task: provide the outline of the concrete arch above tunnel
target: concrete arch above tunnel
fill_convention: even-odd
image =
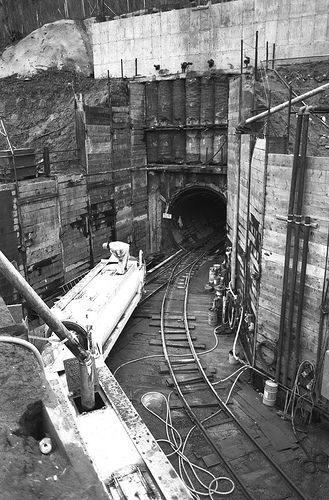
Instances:
[[[211,188],[204,186],[192,186],[180,190],[171,200],[168,207],[168,211],[171,215],[171,219],[167,219],[167,229],[173,242],[180,246],[186,247],[205,240],[209,241],[213,239],[214,245],[218,241],[222,240],[226,233],[226,201],[223,194]]]

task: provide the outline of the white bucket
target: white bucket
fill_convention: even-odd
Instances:
[[[263,404],[269,406],[273,406],[275,405],[278,387],[278,383],[271,381],[273,380],[267,380],[265,383],[263,398]]]

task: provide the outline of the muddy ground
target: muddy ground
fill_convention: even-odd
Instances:
[[[79,499],[90,500],[89,496],[81,487],[79,479],[65,456],[55,447],[53,451],[47,455],[42,454],[39,448],[39,441],[46,435],[42,424],[41,401],[46,401],[48,396],[48,386],[41,369],[33,353],[22,347],[0,343],[0,492],[0,500],[33,500],[40,499],[55,500],[62,499],[68,500]]]

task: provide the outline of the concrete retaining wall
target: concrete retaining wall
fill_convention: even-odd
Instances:
[[[173,73],[181,71],[181,63],[185,61],[193,63],[192,70],[204,71],[208,69],[207,60],[214,59],[217,68],[230,69],[240,69],[240,39],[244,40],[245,52],[250,58],[253,65],[255,31],[259,31],[259,56],[264,59],[266,40],[271,45],[276,42],[276,58],[282,58],[329,54],[328,24],[329,12],[329,0],[245,0],[238,0],[208,6],[201,8],[189,8],[98,23],[93,26],[93,43],[95,78],[106,76],[108,69],[113,76],[121,76],[120,60],[122,59],[124,76],[131,77],[135,75],[135,58],[138,58],[138,74],[143,75],[155,74],[154,64],[160,64],[161,68]]]

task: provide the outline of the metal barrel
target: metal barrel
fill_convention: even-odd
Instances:
[[[186,157],[186,147],[185,132],[183,131],[177,131],[173,134],[172,147],[173,163],[181,164],[185,163]]]
[[[200,122],[205,125],[209,125],[214,123],[214,81],[213,77],[209,76],[203,76],[201,79],[201,97],[200,118]]]
[[[189,163],[199,163],[200,159],[200,135],[198,130],[187,130],[186,133],[186,162]]]
[[[271,380],[267,380],[265,383],[264,391],[263,396],[263,404],[269,406],[274,406],[276,401],[277,394],[278,388],[278,383],[274,382]]]
[[[211,307],[208,311],[208,324],[211,326],[217,326],[218,322],[218,309],[216,308]]]
[[[201,130],[200,139],[200,161],[203,163],[209,162],[213,155],[213,131],[209,129],[208,130],[202,131]]]
[[[161,80],[158,84],[158,121],[160,125],[165,125],[172,124],[172,113],[173,109],[172,102],[173,95],[172,94],[172,80]]]
[[[157,82],[147,82],[145,86],[146,111],[146,127],[152,127],[158,125],[158,86]]]
[[[186,80],[186,125],[200,125],[200,107],[201,87],[201,83],[200,78],[196,77],[187,77]]]
[[[171,163],[172,161],[172,132],[168,131],[160,131],[158,134],[158,162],[161,163]]]
[[[173,81],[173,97],[172,101],[173,107],[173,125],[184,125],[186,121],[186,111],[185,107],[186,103],[185,79],[177,79]]]
[[[215,124],[223,123],[227,123],[228,111],[228,81],[227,77],[223,76],[216,76],[214,79],[214,116],[215,114],[214,120]]]
[[[149,131],[146,133],[147,153],[147,159],[148,163],[157,163],[158,161],[158,132],[156,131]]]

